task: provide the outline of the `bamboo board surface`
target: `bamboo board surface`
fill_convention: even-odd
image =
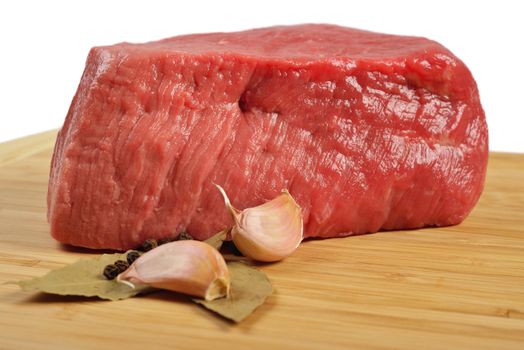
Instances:
[[[49,166],[56,130],[0,144],[0,349],[265,349],[524,349],[524,155],[491,153],[485,191],[476,208],[464,223],[454,227],[388,232],[353,237],[305,242],[293,256],[280,263],[262,266],[274,285],[274,293],[262,307],[241,324],[236,325],[216,317],[182,297],[166,292],[116,302],[28,293],[3,282],[41,276],[50,270],[92,255],[92,251],[63,247],[51,238],[46,220],[46,195]]]

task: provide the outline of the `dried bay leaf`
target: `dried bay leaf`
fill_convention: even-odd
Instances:
[[[105,266],[119,259],[126,260],[126,254],[105,254],[96,258],[80,260],[72,264],[59,269],[53,270],[41,277],[16,282],[24,291],[39,291],[47,293],[62,295],[71,295],[91,297],[95,296],[102,299],[113,300],[125,299],[150,290],[152,288],[145,286],[138,286],[134,289],[124,284],[116,282],[116,280],[108,280],[103,276],[102,272]]]
[[[15,282],[7,282],[16,284],[26,291],[37,291],[61,295],[71,295],[91,297],[95,296],[107,300],[119,300],[129,298],[141,293],[151,292],[155,289],[145,285],[136,285],[134,289],[125,284],[119,283],[114,280],[107,280],[102,273],[105,266],[119,259],[125,260],[126,254],[105,254],[95,258],[80,260],[70,265],[52,271],[41,277]],[[191,298],[192,301],[234,322],[240,322],[252,313],[257,307],[261,305],[272,292],[271,282],[263,272],[240,262],[227,262],[231,277],[231,289],[229,297],[207,301],[196,298]],[[209,239],[213,239],[211,245],[216,247],[221,245],[228,231],[223,231]]]
[[[231,286],[230,296],[227,298],[216,299],[212,301],[206,301],[202,299],[192,298],[193,301],[222,316],[235,322],[240,322],[253,312],[257,307],[261,305],[272,292],[272,285],[265,273],[259,270],[242,263],[236,262],[229,262],[228,266],[231,276],[232,285]]]
[[[224,241],[226,238],[228,231],[228,229],[221,231],[207,239],[204,242],[214,247],[215,249],[220,250]]]

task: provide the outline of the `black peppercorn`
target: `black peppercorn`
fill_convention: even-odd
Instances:
[[[154,239],[146,239],[142,245],[139,250],[141,250],[145,252],[149,251],[157,247],[158,246],[158,242]]]
[[[112,280],[117,277],[120,272],[120,269],[116,266],[112,264],[108,265],[104,268],[103,274],[108,280]]]
[[[233,241],[224,241],[223,244],[223,246],[227,252],[232,254],[236,256],[243,256],[243,255],[238,249],[234,243]]]
[[[124,272],[129,266],[128,262],[123,260],[118,260],[114,262],[114,265],[118,268],[120,273]]]
[[[231,242],[232,247],[231,245],[231,247],[232,253],[236,256],[243,256],[242,252],[240,252],[240,251],[232,241]]]
[[[173,241],[175,240],[171,237],[168,237],[158,240],[158,245],[162,245]]]
[[[180,233],[177,239],[178,240],[192,240],[193,238],[190,234],[184,231]]]
[[[136,251],[131,251],[127,253],[126,258],[127,261],[129,265],[133,264],[134,261],[140,257],[140,253]]]

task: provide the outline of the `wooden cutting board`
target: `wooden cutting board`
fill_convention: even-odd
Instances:
[[[63,247],[51,238],[46,220],[46,194],[49,165],[56,132],[52,131],[0,145],[0,349],[236,349],[487,349],[524,349],[524,155],[492,153],[485,191],[475,210],[463,224],[454,227],[388,232],[353,237],[305,242],[293,256],[282,262],[261,267],[274,283],[274,293],[262,307],[241,324],[236,325],[216,317],[182,297],[166,292],[115,302],[73,297],[61,297],[23,292],[15,286],[3,282],[40,276],[50,270],[92,255],[92,251]]]

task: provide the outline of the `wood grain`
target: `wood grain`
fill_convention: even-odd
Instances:
[[[306,241],[294,255],[282,262],[261,267],[274,283],[275,291],[268,301],[243,323],[235,325],[214,316],[180,296],[164,292],[117,302],[109,302],[73,297],[68,298],[26,293],[4,282],[38,276],[83,257],[91,256],[94,252],[60,246],[50,237],[46,217],[46,194],[50,157],[56,132],[52,131],[0,145],[0,349],[149,349],[153,348],[204,349],[514,349],[524,349],[524,155],[491,153],[485,191],[477,207],[463,224],[454,227],[380,233],[340,239]]]

